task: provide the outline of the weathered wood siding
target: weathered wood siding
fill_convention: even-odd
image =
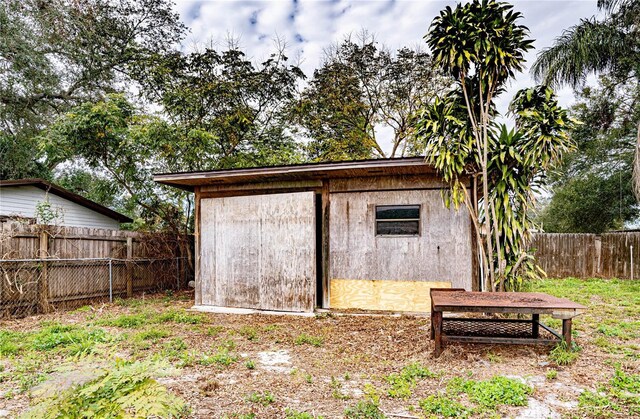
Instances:
[[[212,198],[200,199],[200,252],[199,291],[202,295],[195,297],[204,305],[290,311],[312,311],[314,306],[316,273],[315,264],[315,204],[313,191],[277,194]]]
[[[585,278],[592,277],[617,278],[632,278],[636,279],[640,277],[640,232],[634,231],[632,232],[619,232],[605,233],[601,235],[578,233],[539,233],[534,235],[531,247],[534,252],[537,262],[546,273],[548,277],[554,278],[571,277]]]
[[[472,286],[472,257],[471,224],[468,212],[463,207],[459,211],[446,209],[443,204],[438,182],[433,179],[423,179],[417,184],[408,180],[381,179],[375,182],[370,179],[353,179],[343,182],[331,182],[330,209],[330,280],[346,280],[359,281],[372,280],[395,281],[419,281],[445,283],[471,290]],[[407,237],[375,236],[375,205],[407,205],[421,204],[420,236]],[[360,285],[364,288],[369,286],[363,282],[353,284],[345,290]],[[340,292],[339,287],[330,286],[330,293]],[[428,302],[428,289],[422,299]],[[398,310],[407,308],[398,306]]]

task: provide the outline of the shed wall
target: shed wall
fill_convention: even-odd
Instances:
[[[330,303],[333,308],[364,308],[388,310],[425,311],[425,304],[416,301],[429,302],[429,286],[439,287],[450,286],[472,290],[472,257],[471,223],[467,209],[451,210],[444,207],[439,189],[426,189],[420,190],[398,190],[331,193],[330,200]],[[421,204],[420,236],[375,236],[375,206],[380,205],[410,205]],[[372,281],[394,282],[394,285],[370,283]],[[404,299],[397,296],[403,294],[408,296]]]
[[[10,187],[0,187],[0,215],[11,216],[19,216],[29,218],[36,218],[36,206],[39,202],[43,202],[48,199],[53,209],[60,209],[62,213],[61,217],[54,223],[58,225],[63,226],[116,229],[120,229],[120,222],[76,203],[53,194],[48,194],[43,190],[34,186],[12,186]]]

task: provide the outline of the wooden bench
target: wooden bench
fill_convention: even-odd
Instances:
[[[543,293],[489,292],[470,292],[463,289],[445,288],[434,288],[430,290],[431,304],[431,337],[435,342],[435,358],[441,354],[445,343],[452,342],[507,344],[555,344],[563,340],[571,346],[571,336],[572,318],[585,311],[586,307],[566,299],[559,298]],[[505,313],[530,314],[532,319],[507,319],[443,317],[443,312],[466,313]],[[539,321],[540,314],[550,314],[553,318],[562,319],[562,335]],[[541,336],[540,329],[545,335]]]

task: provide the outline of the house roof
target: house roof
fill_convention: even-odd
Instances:
[[[155,174],[153,178],[156,182],[192,191],[195,186],[244,183],[326,179],[342,177],[400,175],[435,173],[435,169],[424,161],[424,157],[411,157],[409,158],[396,158],[361,160],[324,163],[311,163],[275,166],[229,169],[189,172]]]
[[[102,205],[83,197],[57,185],[40,178],[31,178],[29,179],[7,180],[0,180],[0,187],[34,186],[47,192],[61,197],[90,209],[94,211],[116,220],[122,223],[128,223],[134,221],[129,217],[110,209]]]

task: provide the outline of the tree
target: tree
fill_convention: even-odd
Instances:
[[[306,148],[311,160],[342,160],[378,157],[397,157],[421,152],[415,146],[411,118],[416,111],[430,102],[449,85],[450,81],[433,68],[430,55],[418,49],[402,48],[394,53],[379,45],[371,35],[364,31],[356,41],[350,37],[327,51],[321,68],[316,70],[306,89],[302,93],[296,112],[297,120],[304,133],[310,140]],[[391,151],[385,151],[386,141],[380,139],[380,131],[391,132]]]
[[[605,14],[603,19],[592,18],[583,20],[578,24],[568,29],[558,38],[553,46],[542,51],[532,67],[532,74],[539,80],[552,85],[567,84],[575,88],[582,86],[588,74],[594,73],[608,76],[611,82],[635,90],[640,82],[640,0],[598,0],[598,8]],[[636,133],[635,158],[633,170],[635,196],[640,200],[640,118],[635,117]]]
[[[511,130],[495,123],[496,112],[494,102],[506,83],[523,65],[523,56],[533,42],[527,38],[527,28],[516,23],[522,16],[506,3],[476,0],[452,9],[448,6],[433,21],[426,39],[434,55],[434,63],[456,80],[456,88],[420,113],[417,124],[419,136],[426,146],[426,160],[435,166],[449,186],[444,203],[458,207],[464,204],[471,215],[480,249],[487,290],[517,289],[525,278],[535,275],[536,268],[527,250],[531,221],[530,214],[534,201],[533,192],[544,183],[544,172],[559,162],[564,153],[572,148],[565,130],[572,125],[566,111],[560,108],[552,91],[543,86],[518,91],[508,110],[515,119],[515,128]],[[478,183],[480,195],[476,206],[475,187]],[[472,187],[470,192],[466,187],[470,177]]]
[[[175,145],[176,159],[185,170],[209,170],[223,168],[278,164],[297,162],[301,158],[298,145],[290,132],[287,117],[296,93],[296,85],[303,75],[297,67],[290,65],[282,50],[276,51],[264,62],[256,65],[248,59],[242,51],[232,48],[221,52],[212,49],[186,54],[175,52],[154,58],[146,70],[143,94],[149,99],[162,105],[164,114],[183,141]]]
[[[58,116],[84,101],[97,100],[123,83],[130,83],[138,72],[138,64],[154,54],[163,53],[182,38],[185,29],[167,0],[72,0],[6,0],[0,3],[0,132],[0,175],[4,177],[50,176],[50,168],[40,165],[36,135]]]
[[[578,93],[578,102],[571,110],[574,117],[584,122],[571,130],[571,136],[577,145],[577,151],[569,155],[551,177],[553,195],[541,214],[539,220],[547,232],[582,232],[599,233],[612,229],[622,229],[625,223],[634,221],[639,215],[638,205],[633,193],[632,174],[636,136],[635,121],[640,120],[640,89],[636,83],[622,85],[602,76],[597,88],[586,87]]]

